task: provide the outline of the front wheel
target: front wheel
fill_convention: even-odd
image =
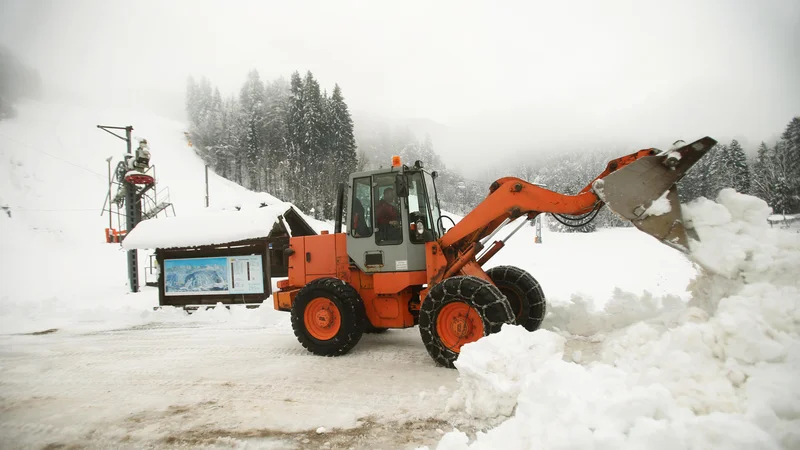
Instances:
[[[345,354],[351,350],[362,337],[366,324],[366,316],[363,304],[358,293],[352,286],[336,278],[322,278],[311,281],[299,291],[291,311],[291,321],[295,336],[304,348],[317,355],[326,356],[337,356]]]
[[[421,305],[419,319],[420,334],[427,351],[437,364],[453,369],[463,345],[476,341],[484,336],[499,332],[504,323],[515,324],[515,318],[507,299],[496,286],[482,279],[471,276],[457,276],[446,279],[431,289]]]

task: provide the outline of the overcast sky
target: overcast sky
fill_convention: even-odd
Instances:
[[[754,143],[774,137],[794,115],[800,115],[800,0],[526,1],[348,2],[340,1],[76,1],[0,0],[0,40],[41,72],[46,81],[85,91],[113,90],[114,96],[103,95],[109,101],[150,101],[156,94],[161,102],[181,112],[186,76],[206,75],[227,94],[237,91],[249,69],[257,68],[264,79],[311,70],[328,90],[338,82],[351,109],[400,117],[427,118],[452,128],[437,143],[449,160],[462,148],[474,163],[482,157],[476,149],[489,149],[493,155],[556,148],[572,142],[591,147],[594,143],[621,142],[644,146],[659,146],[677,139],[691,140],[705,135]]]

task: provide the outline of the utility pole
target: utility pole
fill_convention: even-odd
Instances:
[[[123,160],[124,169],[120,176],[121,181],[125,189],[126,219],[126,233],[133,229],[141,219],[141,207],[136,201],[136,185],[125,180],[125,171],[127,171],[127,166]],[[139,291],[138,266],[138,251],[134,249],[127,252],[129,282],[131,290],[134,293]],[[132,155],[132,148],[131,135],[133,128],[132,126],[120,127],[96,125],[97,127],[113,135],[118,138],[126,141],[127,149],[127,154]],[[111,130],[125,130],[125,136],[124,138]]]
[[[205,167],[205,207],[209,207],[209,194],[208,173],[208,164],[206,164]]]

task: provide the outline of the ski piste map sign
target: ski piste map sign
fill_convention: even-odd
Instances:
[[[164,259],[164,295],[169,296],[204,295],[259,294],[264,293],[264,285],[262,261],[261,255],[246,255],[242,256]]]

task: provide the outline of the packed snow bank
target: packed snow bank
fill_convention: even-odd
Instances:
[[[444,435],[437,449],[492,448],[737,448],[745,449],[800,448],[800,384],[795,381],[800,357],[800,240],[796,234],[770,228],[766,221],[769,210],[761,200],[724,189],[715,202],[703,198],[683,206],[684,215],[701,240],[691,242],[692,258],[706,268],[693,283],[691,303],[658,324],[638,322],[606,337],[598,360],[584,365],[564,360],[565,339],[546,328],[529,334],[519,326],[505,326],[501,332],[465,346],[456,364],[461,384],[448,406],[479,422],[499,417],[508,419],[486,432],[478,432],[474,441],[458,429]]]

